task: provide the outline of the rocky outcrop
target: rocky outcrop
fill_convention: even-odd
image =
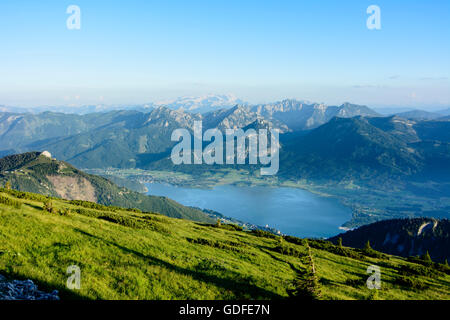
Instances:
[[[32,280],[16,280],[8,281],[4,276],[0,275],[0,300],[59,300],[58,290],[55,290],[51,293],[47,293],[39,290]]]

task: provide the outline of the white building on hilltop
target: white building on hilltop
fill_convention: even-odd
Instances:
[[[47,151],[45,151],[40,154],[46,157],[51,159],[52,157],[51,153]]]

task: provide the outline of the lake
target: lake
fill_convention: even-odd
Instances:
[[[261,226],[269,226],[277,229],[286,234],[301,237],[329,237],[340,233],[339,227],[351,218],[351,210],[341,204],[335,199],[321,197],[301,189],[282,187],[278,188],[257,186],[253,187],[226,185],[218,186],[212,189],[201,189],[189,188],[157,183],[145,184],[149,190],[148,194],[168,197],[184,205],[214,210],[226,216]]]

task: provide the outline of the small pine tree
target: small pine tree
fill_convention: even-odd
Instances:
[[[10,181],[7,181],[5,184],[5,189],[10,190],[11,190],[12,186]]]
[[[444,265],[448,267],[449,266],[448,263],[447,259],[445,259],[444,264]]]
[[[71,209],[65,208],[63,209],[61,209],[57,212],[62,216],[67,216],[71,213],[70,210]]]
[[[221,220],[222,219],[218,218],[216,224],[217,227],[220,227],[221,225]]]
[[[370,245],[370,241],[368,240],[365,245],[364,250],[367,251],[371,251],[372,249]]]
[[[432,263],[432,260],[429,254],[428,249],[424,255],[422,255],[422,260],[428,263]]]
[[[339,248],[342,248],[343,246],[343,242],[342,237],[339,237],[338,240],[337,244]]]
[[[50,213],[54,213],[55,208],[54,210],[53,203],[49,200],[48,200],[44,202],[43,210],[46,211]]]

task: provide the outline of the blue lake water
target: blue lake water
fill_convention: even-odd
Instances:
[[[340,233],[339,227],[351,218],[351,210],[341,204],[335,199],[321,197],[304,190],[294,188],[252,187],[247,187],[228,185],[218,186],[212,189],[196,189],[156,183],[145,184],[149,190],[148,194],[168,197],[175,200],[184,205],[214,210],[226,216],[261,226],[268,225],[281,231],[282,233],[300,237],[329,237]]]

